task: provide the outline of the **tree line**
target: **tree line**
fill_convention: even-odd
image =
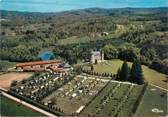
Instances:
[[[134,83],[140,84],[140,85],[145,83],[144,79],[143,72],[140,61],[138,59],[134,60],[134,61],[130,69],[126,61],[123,62],[122,67],[118,69],[117,76],[116,80],[124,81],[128,81]]]

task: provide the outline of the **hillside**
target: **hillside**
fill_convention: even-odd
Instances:
[[[145,79],[149,84],[153,84],[163,88],[166,89],[167,89],[167,84],[166,79],[167,79],[165,74],[163,74],[151,69],[144,65],[142,65],[143,73]],[[110,60],[103,63],[98,64],[94,65],[94,71],[100,73],[108,73],[117,74],[118,69],[121,68],[121,67],[123,63],[123,61],[116,59],[114,60]],[[88,70],[86,69],[90,69],[90,67],[86,66],[83,67],[83,69]],[[128,62],[129,67],[131,67],[132,63],[130,62]]]
[[[1,40],[0,44],[1,48],[0,53],[0,60],[6,60],[16,62],[21,62],[25,61],[38,60],[37,56],[41,51],[48,50],[52,51],[62,57],[66,59],[72,64],[79,60],[83,60],[86,56],[89,51],[94,50],[103,49],[108,50],[106,49],[112,46],[118,51],[114,51],[117,56],[110,55],[108,51],[105,52],[106,59],[118,58],[122,59],[126,59],[132,61],[136,57],[140,58],[142,63],[150,66],[155,69],[157,69],[164,73],[167,73],[167,67],[161,63],[168,64],[162,61],[167,61],[168,55],[167,53],[168,49],[168,44],[167,37],[168,39],[167,13],[168,7],[161,7],[159,8],[131,8],[109,9],[94,8],[79,10],[75,10],[63,12],[53,13],[37,13],[25,12],[5,11],[1,11],[2,16],[0,21],[2,29],[0,32]],[[156,66],[155,63],[160,64]],[[135,56],[130,58],[129,56]]]

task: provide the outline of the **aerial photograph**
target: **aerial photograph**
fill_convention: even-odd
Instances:
[[[0,0],[0,117],[168,117],[168,0]]]

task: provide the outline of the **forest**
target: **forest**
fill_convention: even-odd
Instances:
[[[85,61],[92,50],[103,50],[105,54],[105,59],[113,59],[118,58],[122,60],[133,61],[138,58],[141,62],[141,63],[147,65],[152,68],[164,73],[168,74],[168,27],[167,23],[168,19],[168,7],[162,7],[158,8],[130,8],[110,9],[92,8],[80,10],[76,10],[54,13],[37,13],[25,12],[5,11],[1,10],[1,17],[0,21],[1,25],[0,36],[1,36],[0,45],[0,61],[19,62],[23,62],[30,61],[39,60],[38,55],[40,52],[49,51],[53,51],[54,54],[57,55],[66,60],[71,64],[75,64],[81,61]],[[0,68],[3,68],[3,64],[1,64]]]

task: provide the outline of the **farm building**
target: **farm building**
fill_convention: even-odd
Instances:
[[[91,54],[90,59],[90,63],[94,63],[99,62],[97,63],[102,62],[104,61],[104,55],[103,51],[92,51]]]
[[[40,61],[28,62],[16,64],[16,69],[20,71],[47,71],[51,70],[54,71],[58,71],[63,70],[63,68],[59,68],[60,65],[64,63],[60,60],[49,60],[47,61]]]
[[[60,68],[64,68],[66,70],[73,70],[72,66],[67,63],[64,63],[60,65]]]

